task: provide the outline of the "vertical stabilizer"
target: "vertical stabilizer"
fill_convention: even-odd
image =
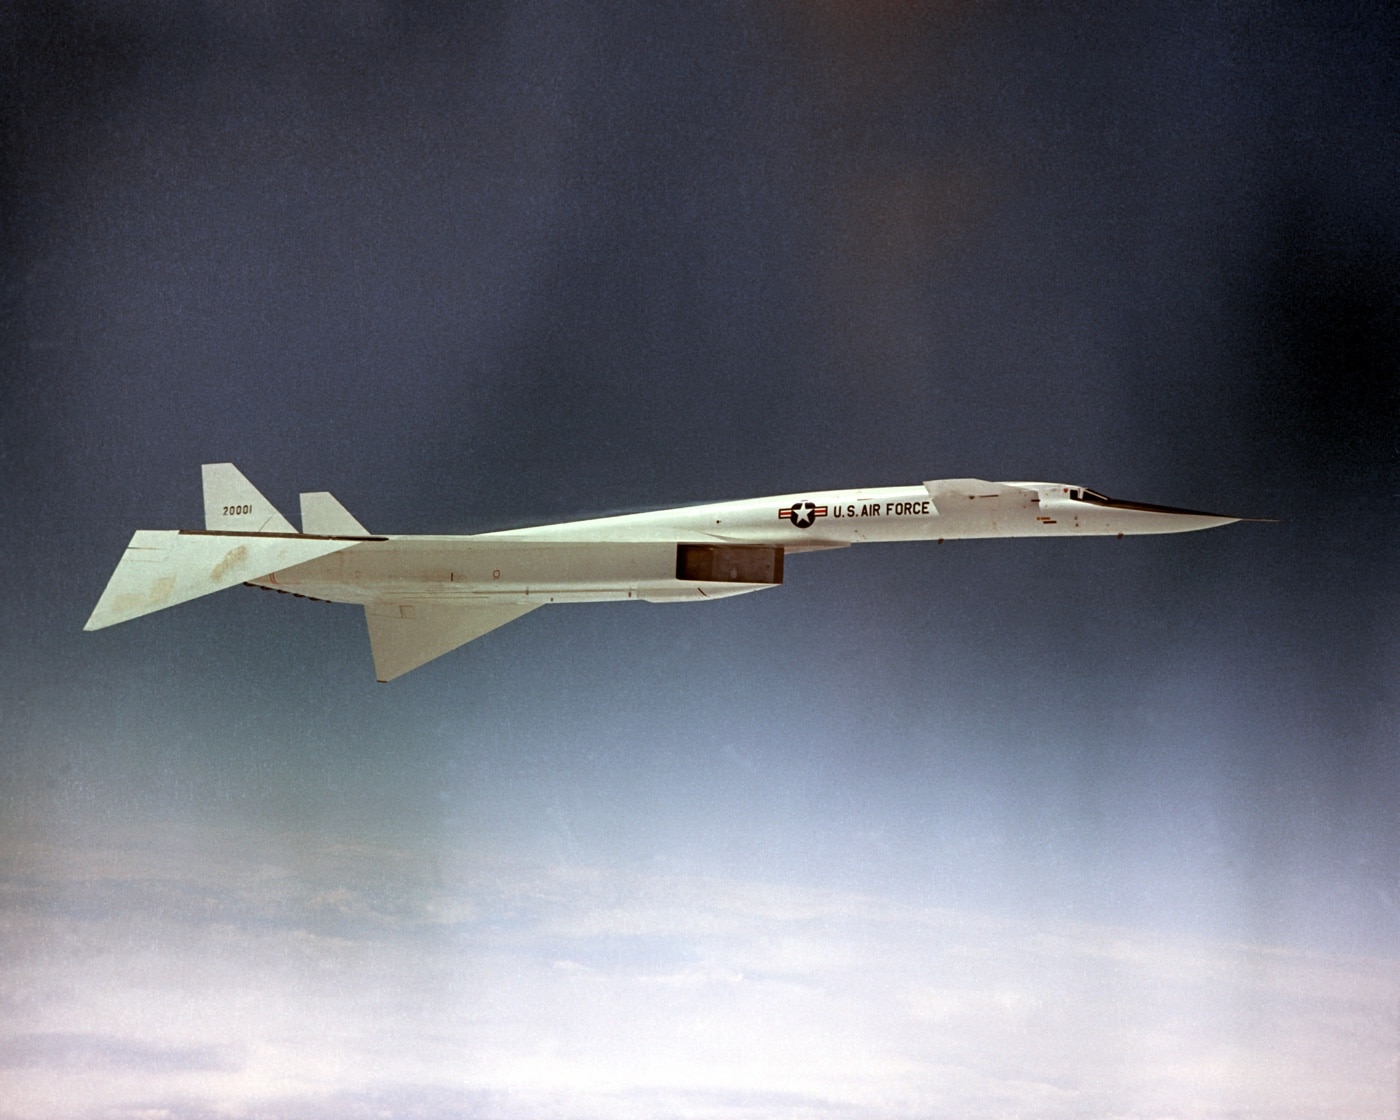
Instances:
[[[232,463],[202,465],[206,530],[232,532],[297,534],[296,530]]]
[[[310,535],[338,537],[370,537],[370,533],[328,492],[317,492],[300,494],[300,508],[303,533]]]

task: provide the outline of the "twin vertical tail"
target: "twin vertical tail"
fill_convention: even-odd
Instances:
[[[206,531],[251,534],[283,534],[298,535],[295,527],[230,463],[202,465],[202,473]]]
[[[302,495],[305,534],[299,532],[231,463],[203,465],[205,530],[140,530],[136,531],[84,629],[97,630],[191,600],[352,546],[369,534],[328,494]]]
[[[303,533],[308,535],[338,537],[371,537],[370,533],[328,492],[317,492],[300,494],[300,507]]]

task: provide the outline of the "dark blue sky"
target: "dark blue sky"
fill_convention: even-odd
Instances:
[[[116,964],[93,983],[121,1007],[143,986],[118,944],[160,959],[187,941],[166,927],[133,927],[152,882],[179,882],[183,898],[236,894],[235,918],[193,909],[180,930],[324,932],[308,914],[359,914],[343,941],[484,953],[482,866],[510,878],[575,918],[651,891],[679,909],[651,935],[625,923],[564,957],[620,984],[725,954],[685,941],[687,928],[752,891],[815,892],[799,912],[861,914],[930,961],[926,907],[996,923],[1022,995],[1040,982],[1020,951],[1053,924],[1383,963],[1400,950],[1400,780],[1396,767],[1400,300],[1399,19],[1380,5],[690,5],[147,6],[16,4],[0,15],[1,510],[9,591],[0,609],[0,851],[17,912],[13,950],[61,974],[64,931]],[[233,460],[287,514],[300,491],[328,489],[375,532],[466,532],[706,500],[946,477],[1067,480],[1130,499],[1284,519],[1178,538],[880,546],[791,558],[783,589],[706,608],[616,604],[542,610],[389,685],[375,685],[360,611],[236,590],[93,635],[80,630],[133,529],[200,524],[199,464]],[[44,1077],[72,1067],[232,1078],[159,1090],[192,1116],[220,1091],[250,1102],[272,1036],[181,1033],[154,1012],[124,1028],[10,972],[0,1002],[0,1065],[27,1071],[25,1116],[44,1114]],[[1271,1009],[1248,997],[1249,1029],[1214,1007],[1143,1023],[1106,1069],[1043,1053],[958,1089],[887,1075],[993,1116],[1032,1066],[1070,1094],[1017,1108],[1188,1114],[1181,1098],[1144,1091],[1151,1031],[1206,1020],[1245,1070],[1260,1070]],[[532,1116],[528,1086],[578,1104],[588,1077],[529,1075],[531,1001],[567,1040],[585,1019],[544,987],[496,995],[490,1038],[438,1023],[486,1063],[525,1062],[498,1111]],[[799,1093],[807,1067],[779,1056],[733,1083],[656,1073],[760,1108],[869,1107],[878,1078]],[[216,1020],[239,985],[302,992],[295,939],[181,981]],[[287,1115],[350,1115],[378,1089],[326,1074],[339,1098],[286,1088]],[[396,1066],[394,1108],[455,1115],[441,1076]],[[827,972],[831,1037],[872,1011],[855,965]],[[1034,1007],[1077,993],[1084,1021],[1106,1022],[1097,988],[1063,961]],[[968,1036],[1005,1051],[979,1007],[1022,1008],[989,972],[987,1004],[954,1000]],[[428,975],[406,964],[349,972],[342,990],[376,997]],[[411,852],[420,893],[355,911],[402,867],[386,853]],[[706,995],[705,1021],[755,1027],[740,987]],[[1350,1080],[1358,1114],[1389,1114],[1379,1065]],[[697,1015],[610,992],[664,1034]],[[1267,1110],[1267,1089],[1246,1078],[1205,1101]],[[725,935],[775,953],[760,905]],[[492,948],[493,960],[544,959],[535,941]],[[580,1050],[569,1070],[612,1069],[607,1053]],[[266,867],[304,892],[263,898]],[[292,1067],[315,1031],[287,1027]],[[421,1043],[407,1026],[383,1046],[407,1054]],[[875,909],[840,909],[830,892],[856,892]],[[889,1107],[925,1116],[917,1092]]]

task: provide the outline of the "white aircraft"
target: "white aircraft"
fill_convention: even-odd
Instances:
[[[762,590],[782,583],[785,555],[879,541],[1148,534],[1195,531],[1243,519],[1111,499],[1080,486],[951,478],[909,486],[815,492],[631,514],[466,536],[395,536],[371,534],[328,492],[300,494],[302,532],[298,532],[231,463],[203,465],[205,529],[136,531],[84,629],[101,629],[241,583],[321,601],[358,603],[364,606],[378,681],[389,681],[545,604],[610,600],[702,601]]]

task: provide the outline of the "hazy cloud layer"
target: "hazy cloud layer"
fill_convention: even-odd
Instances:
[[[2,990],[8,1031],[0,1043],[10,1116],[128,1116],[150,1108],[185,1117],[269,1110],[287,1116],[396,1114],[534,1116],[700,1115],[1084,1116],[1382,1115],[1393,1088],[1395,973],[1391,962],[1162,937],[1070,922],[1033,924],[894,902],[868,895],[650,870],[535,863],[283,837],[270,847],[252,836],[170,833],[155,848],[21,849],[6,860]]]

